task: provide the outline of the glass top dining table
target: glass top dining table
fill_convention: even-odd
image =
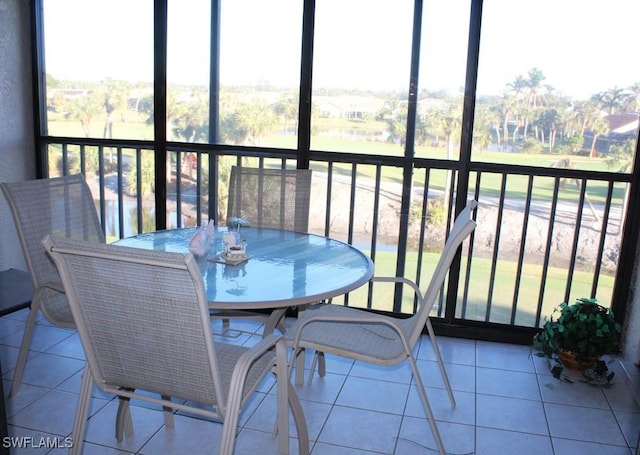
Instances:
[[[312,234],[265,228],[243,228],[238,234],[246,244],[247,260],[236,265],[224,263],[220,255],[223,250],[222,236],[229,229],[216,227],[213,245],[206,254],[196,257],[201,271],[210,308],[224,310],[276,309],[318,302],[347,293],[367,283],[373,275],[374,268],[371,259],[365,254],[351,245],[334,239]],[[185,253],[189,251],[189,243],[198,228],[181,228],[145,233],[119,240],[115,244],[125,246],[154,250]]]

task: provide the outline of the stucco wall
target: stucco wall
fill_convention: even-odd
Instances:
[[[640,250],[635,262],[634,273],[632,282],[631,297],[631,304],[627,312],[625,324],[623,328],[623,346],[624,362],[630,363],[640,364],[640,285],[638,265],[640,261]],[[640,371],[633,368],[633,373],[640,376]]]
[[[0,154],[0,182],[25,180],[35,178],[32,101],[31,88],[31,67],[29,58],[30,52],[29,1],[21,0],[0,0]],[[10,211],[4,197],[0,196],[0,270],[11,268],[25,268],[22,251],[18,241]]]

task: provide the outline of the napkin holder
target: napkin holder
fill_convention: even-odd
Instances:
[[[224,249],[223,254],[225,256],[246,256],[246,242],[240,240],[240,233],[237,231],[229,231],[223,234],[222,239]]]

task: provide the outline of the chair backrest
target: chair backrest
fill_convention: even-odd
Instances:
[[[415,315],[411,317],[413,325],[410,337],[411,346],[414,346],[426,324],[432,308],[444,284],[446,276],[459,248],[463,242],[476,228],[476,223],[473,218],[474,211],[477,207],[477,201],[471,199],[467,205],[456,218],[454,224],[449,233],[443,250],[434,270],[428,286],[422,297],[418,310]]]
[[[230,173],[227,215],[227,224],[231,224],[232,218],[239,218],[246,219],[251,226],[283,229],[304,232],[308,232],[310,195],[312,171],[308,169],[272,169],[241,167],[233,166]]]
[[[77,175],[0,184],[2,190],[11,210],[30,276],[35,290],[51,284],[59,284],[60,280],[56,267],[42,246],[41,242],[46,233],[104,243],[105,238],[90,190],[82,174]],[[68,311],[64,295],[49,289],[42,293],[42,308],[45,315],[54,323],[64,319]]]
[[[214,406],[225,406],[225,400],[217,364],[204,285],[198,266],[192,255],[139,249],[50,236],[46,236],[42,243],[58,267],[85,354],[96,383],[108,387],[127,387],[138,390],[144,390]]]

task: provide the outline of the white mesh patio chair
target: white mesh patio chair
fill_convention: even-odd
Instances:
[[[408,360],[440,454],[445,454],[444,447],[425,390],[424,385],[413,356],[413,351],[425,326],[429,335],[452,406],[455,407],[455,401],[429,317],[430,312],[443,286],[451,264],[461,244],[474,231],[476,224],[472,217],[477,204],[473,199],[458,216],[450,232],[427,289],[423,294],[413,281],[402,277],[373,277],[372,282],[400,283],[410,287],[415,294],[418,301],[418,310],[413,316],[403,319],[369,312],[354,308],[333,304],[318,305],[302,313],[285,334],[293,349],[291,354],[292,364],[300,349],[313,349],[322,355],[326,352],[336,355],[377,365],[390,366]],[[308,380],[312,380],[313,366]]]
[[[227,222],[229,226],[234,218],[247,220],[250,226],[256,227],[282,229],[306,233],[308,231],[310,195],[312,173],[311,169],[279,169],[244,167],[233,166],[230,172],[227,212]]]
[[[227,226],[233,226],[233,220],[243,219],[248,223],[248,228],[269,228],[287,230],[299,232],[308,232],[312,169],[276,169],[232,166],[230,174],[227,210]],[[224,326],[229,326],[229,317],[237,317],[263,320],[267,317],[259,311],[225,311],[213,313],[212,317],[222,319]],[[279,324],[280,331],[284,330],[283,325]]]
[[[58,327],[76,328],[55,266],[40,242],[46,234],[77,238],[102,243],[106,241],[89,187],[81,173],[77,175],[0,184],[11,211],[34,290],[32,301],[17,360],[9,396],[14,396],[18,391],[21,383],[37,317],[40,310],[51,324]]]
[[[299,453],[309,453],[309,442],[304,416],[294,389],[289,382],[287,374],[286,344],[281,336],[274,334],[268,335],[252,348],[214,342],[204,284],[198,265],[191,253],[186,254],[154,251],[48,236],[42,242],[57,265],[87,360],[83,376],[72,435],[74,443],[71,454],[81,453],[93,383],[105,392],[129,399],[137,399],[163,406],[166,426],[173,427],[173,409],[223,421],[219,454],[233,454],[239,413],[267,374],[275,372],[277,384],[277,420],[279,453],[289,453],[289,403],[292,409],[299,439]]]

